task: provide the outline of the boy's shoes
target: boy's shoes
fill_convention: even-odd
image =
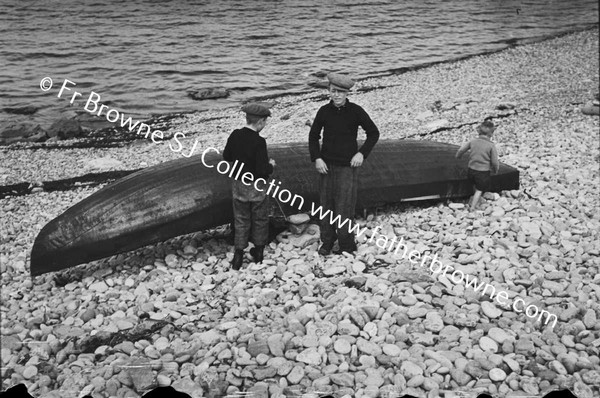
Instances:
[[[333,245],[322,244],[320,248],[318,250],[318,254],[322,256],[326,256],[330,254],[333,247]]]
[[[335,254],[341,254],[344,252],[350,253],[351,254],[358,250],[356,243],[353,243],[347,247],[341,247],[333,252]]]
[[[353,254],[357,249],[358,248],[350,249],[341,249],[341,248],[332,252],[334,253],[332,254],[340,255],[344,253],[345,252],[351,254]]]
[[[264,246],[256,246],[252,248],[251,248],[249,252],[253,258],[255,263],[258,263],[257,264],[262,262],[264,258]]]
[[[244,253],[243,250],[236,249],[234,253],[234,256],[232,262],[232,269],[234,270],[238,270],[242,267]]]

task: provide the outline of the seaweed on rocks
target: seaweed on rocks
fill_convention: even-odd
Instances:
[[[53,150],[62,149],[97,148],[110,148],[123,147],[128,145],[135,141],[146,140],[151,140],[143,135],[137,134],[140,130],[135,127],[130,129],[116,125],[100,128],[89,131],[83,129],[80,136],[68,138],[63,141],[56,138],[45,142],[21,142],[11,145],[2,146],[6,150],[18,150],[41,149]],[[179,113],[154,116],[144,121],[138,123],[147,125],[153,130],[159,130],[163,131],[163,141],[171,139],[174,134],[166,132],[171,128],[170,121],[182,118],[186,113]],[[216,118],[207,118],[213,120]]]
[[[26,182],[4,186],[0,186],[0,199],[10,196],[23,196],[40,191],[52,192],[53,191],[64,191],[86,187],[91,187],[108,183],[117,180],[140,170],[141,169],[130,170],[110,171],[95,173],[88,173],[84,175],[76,177],[59,180],[36,182]]]
[[[13,151],[37,149],[52,150],[77,149],[90,148],[112,148],[123,147],[127,145],[131,142],[139,138],[134,137],[128,138],[109,138],[101,137],[99,138],[80,138],[76,140],[69,140],[69,142],[53,141],[36,143],[32,143],[7,146],[2,149]]]
[[[101,331],[92,336],[87,336],[78,341],[75,346],[77,351],[84,353],[94,353],[97,348],[105,345],[110,346],[114,346],[125,341],[134,342],[147,338],[171,323],[164,321],[158,321],[147,319],[136,325],[130,330],[126,332],[119,332],[113,333]]]
[[[405,136],[404,138],[408,139],[416,137],[428,137],[433,135],[439,133],[447,131],[457,131],[469,126],[475,126],[482,122],[478,120],[476,121],[463,123],[455,126],[444,126],[436,128],[428,132],[417,133],[410,135]],[[487,116],[482,120],[491,120],[504,118],[512,116],[517,114],[517,110],[511,109],[507,112],[503,112],[492,116]],[[499,110],[505,110],[504,108]]]

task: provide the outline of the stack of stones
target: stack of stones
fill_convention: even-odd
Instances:
[[[310,218],[307,214],[300,213],[302,214],[294,214],[287,218],[289,231],[296,235],[299,235],[306,231]]]
[[[285,244],[289,244],[293,247],[301,250],[307,248],[312,245],[318,243],[320,236],[319,225],[311,224],[309,215],[305,214],[296,214],[287,217],[288,226],[288,230],[281,233],[276,238],[279,243]]]

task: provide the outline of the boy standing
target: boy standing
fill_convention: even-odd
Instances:
[[[491,170],[495,175],[498,171],[499,167],[498,155],[495,145],[491,140],[495,127],[491,121],[486,120],[477,127],[479,136],[469,142],[462,145],[456,154],[456,159],[461,158],[463,154],[470,150],[468,168],[468,179],[474,184],[475,192],[470,201],[470,209],[474,210],[478,203],[483,192],[489,191],[491,186]]]
[[[254,246],[250,251],[255,263],[263,261],[263,251],[268,239],[268,201],[265,192],[258,190],[252,185],[247,185],[233,178],[232,185],[234,221],[234,257],[232,263],[232,269],[239,270],[243,261],[243,251],[247,245],[251,230]],[[223,153],[224,160],[231,162],[237,161],[243,165],[242,173],[250,172],[253,176],[253,180],[260,178],[266,179],[272,174],[275,161],[268,158],[266,140],[258,134],[265,126],[268,118],[271,114],[270,109],[260,103],[250,103],[241,108],[246,114],[246,126],[240,129],[234,130],[229,137]]]
[[[342,220],[348,219],[353,222],[357,198],[358,171],[378,140],[380,135],[377,127],[363,108],[347,99],[349,91],[354,86],[354,81],[345,75],[330,72],[327,77],[329,81],[330,102],[319,109],[309,132],[309,147],[310,157],[319,175],[320,204],[325,211],[330,211],[340,216]],[[338,228],[326,219],[321,221],[321,235],[322,245],[318,252],[324,256],[330,254],[336,240],[339,244],[339,252],[353,253],[357,249],[354,233],[346,227]],[[364,129],[367,137],[363,145],[358,149],[357,137],[359,126]],[[323,144],[319,144],[323,133]]]

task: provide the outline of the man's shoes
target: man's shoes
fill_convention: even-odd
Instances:
[[[262,262],[264,258],[264,246],[256,246],[252,248],[251,248],[249,252],[253,258],[255,263],[258,263],[257,264]]]
[[[232,269],[234,270],[238,270],[241,268],[243,261],[243,257],[244,255],[243,250],[236,249],[234,253],[234,256],[232,262]]]
[[[332,245],[322,244],[322,245],[318,250],[318,254],[322,256],[326,256],[330,254],[332,249]]]

